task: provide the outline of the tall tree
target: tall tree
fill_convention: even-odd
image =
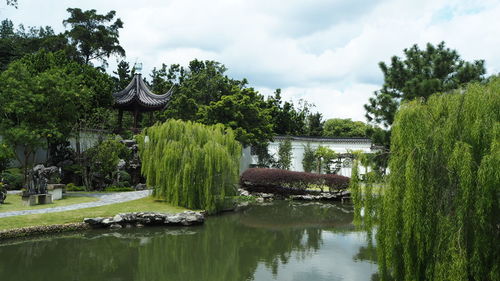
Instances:
[[[352,121],[351,119],[347,119],[333,118],[334,119],[329,119],[324,123],[323,130],[323,136],[330,137],[366,137],[367,133],[368,125],[360,121]]]
[[[156,115],[157,120],[163,121],[169,118],[194,121],[209,125],[220,123],[234,130],[238,140],[244,145],[264,143],[272,139],[273,133],[272,118],[266,102],[263,96],[252,88],[248,88],[246,79],[239,80],[231,79],[225,75],[226,67],[218,62],[193,60],[189,65],[188,69],[175,64],[168,67],[164,65],[160,68],[154,69],[150,75],[152,79],[151,88],[158,94],[164,93],[173,86],[174,94],[166,110]]]
[[[323,125],[324,123],[322,119],[322,114],[318,112],[314,113],[311,113],[307,115],[306,124],[306,129],[305,131],[306,135],[311,136],[321,136],[323,131]]]
[[[303,168],[305,172],[310,172],[314,170],[316,166],[316,162],[315,149],[312,148],[309,142],[304,146],[303,160],[302,161]]]
[[[60,51],[61,50],[65,52],[68,58],[74,59],[78,58],[76,54],[76,50],[73,46],[69,45],[67,38],[62,34],[55,34],[53,30],[50,26],[42,27],[25,27],[21,24],[16,30],[12,21],[7,18],[0,23],[0,70],[5,70],[9,63],[26,55],[29,54],[35,53],[42,49],[52,52]]]
[[[500,280],[500,215],[500,172],[500,80],[498,77],[485,84],[474,83],[455,93],[433,95],[426,101],[415,100],[404,104],[397,114],[392,128],[390,168],[389,180],[384,189],[379,217],[380,223],[377,229],[377,250],[379,257],[379,271],[383,280]]]
[[[113,10],[104,15],[97,14],[95,9],[84,11],[78,8],[68,8],[67,10],[70,14],[69,18],[63,21],[64,26],[71,26],[66,34],[79,51],[82,58],[85,64],[89,64],[93,60],[98,60],[106,64],[108,58],[112,55],[125,56],[125,50],[119,45],[119,29],[123,28],[123,23],[120,18],[114,19],[116,14]]]
[[[113,71],[113,74],[115,74],[114,80],[116,81],[116,85],[114,91],[116,92],[124,89],[130,82],[132,80],[133,74],[130,68],[130,64],[123,60],[118,63],[116,71]]]
[[[296,108],[292,102],[286,101],[283,102],[281,96],[281,89],[276,89],[274,95],[267,98],[267,102],[270,113],[272,117],[272,122],[274,129],[274,133],[278,135],[303,135],[305,130],[306,124],[306,117],[309,112],[310,106],[307,102],[303,108]]]
[[[23,147],[24,153],[23,159],[18,159],[24,166],[25,170],[31,163],[31,159],[37,148],[44,147],[47,143],[56,142],[68,137],[79,116],[77,115],[79,104],[84,98],[88,92],[85,88],[81,87],[80,77],[64,68],[50,65],[56,57],[50,54],[46,56],[31,55],[9,65],[8,69],[0,75],[0,88],[3,89],[0,94],[0,134],[7,143],[14,147]],[[40,60],[46,58],[46,61]]]
[[[141,171],[146,178],[149,186],[155,186],[154,196],[163,199],[172,204],[194,209],[204,209],[211,213],[220,210],[226,196],[233,196],[235,192],[235,185],[238,179],[239,161],[241,154],[241,145],[235,140],[235,136],[231,129],[227,129],[220,125],[209,126],[196,123],[177,120],[169,120],[162,124],[157,124],[144,130],[142,134],[138,136],[139,150],[142,162]]]
[[[223,124],[227,127],[232,128],[237,138],[243,145],[256,144],[270,141],[273,135],[272,130],[272,125],[270,122],[270,117],[267,111],[261,109],[265,108],[265,103],[262,96],[252,88],[246,88],[241,90],[236,88],[233,94],[224,96],[218,101],[211,102],[209,106],[203,106],[198,113],[199,120],[205,124],[211,125],[219,123]]]
[[[282,169],[289,170],[291,166],[293,157],[292,148],[292,144],[290,139],[286,137],[286,139],[280,142],[278,148],[278,155],[279,159],[277,161],[277,168]]]
[[[444,41],[436,46],[428,43],[425,50],[421,50],[416,44],[408,49],[404,49],[404,58],[393,56],[389,65],[383,62],[378,63],[384,75],[384,83],[381,90],[375,92],[374,95],[365,106],[367,119],[386,126],[390,126],[393,122],[395,114],[401,102],[412,100],[419,98],[427,99],[431,94],[439,92],[445,92],[456,89],[465,84],[474,81],[481,81],[485,72],[484,63],[483,59],[472,62],[467,62],[461,59],[457,52],[446,47]]]

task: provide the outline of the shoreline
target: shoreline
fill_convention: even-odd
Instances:
[[[106,229],[115,230],[123,228],[159,226],[169,227],[172,226],[193,226],[203,224],[205,219],[204,212],[186,211],[175,213],[147,212],[120,213],[112,217],[85,218],[83,222],[73,223],[32,226],[2,230],[0,232],[0,244],[4,241],[8,240],[41,235],[54,234],[66,232],[99,229]]]

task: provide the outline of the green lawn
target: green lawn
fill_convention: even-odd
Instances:
[[[155,212],[172,213],[185,211],[186,209],[180,207],[176,207],[160,201],[158,201],[151,197],[147,197],[141,199],[120,203],[98,207],[88,208],[70,211],[42,214],[28,215],[0,218],[0,230],[10,229],[31,226],[58,224],[81,222],[87,217],[106,217],[113,216],[119,213],[130,212],[144,212],[148,211]]]
[[[27,206],[23,205],[22,200],[20,195],[14,194],[9,194],[6,199],[6,201],[2,204],[0,204],[0,213],[5,212],[27,210],[37,209],[50,208],[68,205],[88,202],[97,201],[97,198],[89,197],[64,197],[60,200],[54,200],[52,204],[48,204],[31,206]]]

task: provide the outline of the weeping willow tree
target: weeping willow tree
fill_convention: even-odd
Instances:
[[[216,212],[220,208],[224,198],[235,194],[235,185],[238,181],[239,161],[241,154],[241,145],[236,141],[233,131],[219,124],[211,126],[177,120],[170,120],[162,124],[157,124],[144,130],[138,137],[139,151],[142,163],[142,174],[146,177],[148,186],[154,187],[153,196],[175,205],[193,209],[203,209],[209,212]]]
[[[495,78],[487,84],[472,84],[463,91],[433,96],[427,101],[415,101],[405,104],[398,113],[392,129],[391,146],[390,173],[379,215],[380,221],[377,236],[379,263],[379,272],[383,280],[500,280],[500,217],[499,206],[500,184],[500,78]]]

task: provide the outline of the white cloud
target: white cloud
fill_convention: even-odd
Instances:
[[[416,43],[422,46],[427,42],[436,44],[444,40],[450,48],[455,49],[467,60],[486,59],[488,74],[500,72],[500,56],[497,51],[500,41],[497,30],[500,5],[499,1],[426,0],[404,1],[393,0],[375,1],[368,0],[342,1],[320,0],[310,1],[292,0],[288,1],[256,0],[220,0],[206,1],[184,0],[117,1],[79,1],[75,0],[51,1],[19,0],[19,9],[5,8],[0,10],[0,15],[28,25],[50,25],[59,31],[63,30],[61,23],[67,16],[66,7],[96,8],[100,13],[114,9],[125,24],[120,39],[130,61],[143,61],[145,72],[164,63],[178,63],[185,64],[193,58],[218,60],[229,68],[229,75],[237,79],[248,78],[250,85],[270,94],[276,88],[283,88],[283,97],[294,100],[305,99],[316,104],[325,117],[338,117],[364,120],[363,105],[382,82],[383,78],[378,66],[379,61],[389,61],[392,55],[402,55],[402,50]]]

